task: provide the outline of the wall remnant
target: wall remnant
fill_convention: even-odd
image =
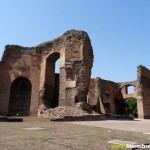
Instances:
[[[86,114],[92,113],[89,106],[86,101],[87,97],[88,89],[90,81],[91,69],[93,65],[93,51],[90,40],[87,33],[83,31],[71,30],[66,32],[61,36],[49,42],[43,43],[34,47],[24,47],[16,45],[7,45],[4,52],[0,66],[0,80],[2,81],[0,85],[0,114],[13,115],[17,114],[24,115],[29,115],[48,116],[54,117],[63,116],[60,112],[64,110],[64,115],[71,115],[79,111],[80,115]],[[60,59],[60,74],[55,74],[55,64],[58,59]],[[25,94],[25,86],[28,93]],[[74,108],[78,107],[78,111]],[[96,116],[97,115],[101,116],[97,112]],[[31,86],[28,85],[31,83]]]
[[[75,120],[97,120],[104,119],[105,114],[124,114],[124,99],[131,97],[137,98],[138,116],[140,118],[150,118],[150,78],[150,71],[143,66],[138,66],[137,76],[137,80],[131,82],[117,83],[99,78],[90,79],[91,73],[91,69],[93,65],[93,59],[94,57],[91,42],[87,33],[83,31],[69,30],[59,37],[51,41],[40,44],[34,47],[24,47],[16,45],[6,45],[2,59],[0,62],[0,115],[15,115],[17,114],[25,116],[30,115],[48,117],[52,119]],[[60,73],[55,73],[55,64],[58,59],[60,59]],[[134,93],[129,94],[127,90],[128,86],[134,86]]]
[[[92,108],[98,110],[97,112],[102,113],[108,114],[125,115],[125,105],[124,101],[128,98],[136,98],[137,100],[138,119],[139,118],[146,119],[150,118],[150,81],[150,70],[145,67],[146,66],[139,65],[137,68],[137,80],[128,82],[117,83],[99,78],[100,79],[98,79],[100,83],[99,86],[96,86],[96,79],[91,79],[90,82],[88,100]],[[134,89],[133,93],[128,93],[128,87],[133,85]],[[102,109],[100,106],[97,99],[101,99],[102,105],[103,103],[103,107]],[[98,95],[95,91],[99,91],[100,94]],[[105,111],[103,111],[103,109],[104,108]]]

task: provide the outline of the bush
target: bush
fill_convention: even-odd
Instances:
[[[135,98],[127,98],[125,101],[125,102],[126,115],[128,115],[132,116],[137,117],[137,99]]]

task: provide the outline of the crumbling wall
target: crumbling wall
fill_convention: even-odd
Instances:
[[[117,83],[110,81],[106,80],[102,80],[101,83],[100,89],[101,87],[101,93],[104,105],[105,108],[108,113],[115,114],[116,112],[116,107],[115,102],[116,104],[116,99],[118,98],[118,94],[119,88]]]
[[[71,30],[66,32],[61,36],[51,41],[43,43],[34,47],[24,47],[16,45],[6,45],[2,60],[0,63],[0,114],[9,114],[9,104],[11,100],[11,95],[10,97],[12,83],[17,79],[22,77],[28,79],[32,86],[30,108],[30,114],[37,114],[37,110],[39,116],[42,116],[45,110],[51,110],[45,112],[53,116],[54,112],[59,114],[63,110],[64,114],[71,115],[75,113],[75,112],[79,112],[80,116],[85,113],[86,114],[92,113],[93,110],[99,113],[107,113],[116,114],[122,110],[122,104],[124,99],[131,97],[137,98],[138,114],[138,118],[150,118],[150,70],[143,66],[138,66],[138,71],[137,80],[129,82],[117,83],[99,78],[93,79],[90,80],[91,70],[93,63],[93,51],[89,37],[87,33],[83,31]],[[58,59],[60,59],[60,74],[55,74],[55,64]],[[127,94],[127,88],[130,84],[136,88],[133,94]],[[52,108],[57,107],[56,110]]]
[[[56,105],[63,106],[75,106],[76,103],[81,102],[86,102],[92,65],[93,65],[93,51],[90,40],[87,33],[83,31],[71,30],[65,33],[61,36],[49,42],[43,43],[34,47],[24,47],[16,45],[7,45],[5,48],[4,54],[2,58],[2,74],[1,80],[3,80],[0,86],[3,92],[0,93],[0,109],[1,112],[9,113],[9,103],[11,99],[10,95],[11,87],[12,83],[18,78],[22,77],[26,78],[31,82],[32,86],[31,99],[30,110],[30,114],[36,114],[39,107],[39,116],[42,111],[56,106]],[[55,79],[55,63],[60,57],[60,68],[59,83],[56,84]],[[59,96],[55,89],[58,89],[58,84],[59,84]]]
[[[137,100],[137,108],[138,118],[150,118],[150,74],[150,70],[145,67],[141,65],[137,67],[137,80],[134,81],[117,83],[114,82],[101,79],[100,78],[92,79],[91,80],[89,88],[88,102],[93,108],[94,109],[100,108],[99,109],[100,114],[102,112],[102,108],[101,106],[103,105],[104,109],[105,109],[105,113],[110,113],[114,114],[125,115],[125,102],[124,104],[125,99],[130,98],[136,98]],[[127,92],[127,88],[130,86],[133,86],[134,88],[134,92],[130,94],[130,93]],[[99,103],[100,101],[102,104],[102,105]]]
[[[137,93],[138,87],[138,81],[136,80],[134,81],[117,83],[99,78],[95,78],[97,79],[91,79],[90,82],[88,97],[88,102],[93,109],[94,110],[97,112],[101,113],[114,114],[120,115],[124,115],[126,114],[125,105],[125,99],[130,98],[134,98],[138,99]],[[127,87],[129,87],[130,86],[134,86],[134,93],[130,94],[127,91]],[[143,109],[138,106],[138,113]],[[139,99],[137,102],[137,106],[139,103]],[[140,116],[139,114],[139,118],[141,118]],[[148,92],[146,91],[145,91],[146,93]]]
[[[89,89],[87,97],[87,101],[93,109],[94,105],[97,105],[97,100],[96,102],[94,101],[95,95],[95,79],[93,78],[90,79]]]
[[[120,91],[122,95],[123,99],[132,98],[130,97],[137,98],[137,92],[136,94],[137,89],[136,91],[137,87],[137,80],[134,81],[126,82],[117,83],[119,84],[119,87],[121,91]],[[133,86],[134,88],[134,89],[133,93],[128,93],[128,89],[126,89],[130,86]]]
[[[139,118],[146,118],[144,119],[150,118],[150,70],[145,67],[141,65],[137,67],[137,83],[138,81],[137,86],[137,96],[138,100],[137,102],[138,110],[138,114]]]
[[[59,54],[60,56],[60,74],[59,78],[60,82],[59,95],[59,106],[75,106],[76,103],[86,101],[86,97],[87,95],[90,77],[91,73],[91,69],[93,64],[93,52],[90,40],[86,32],[73,30],[70,30],[65,33],[60,37],[50,42],[47,42],[39,45],[44,52],[42,56],[41,70],[40,87],[40,107],[39,112],[46,108],[49,108],[45,105],[45,101],[49,101],[50,98],[46,100],[47,91],[51,91],[47,88],[48,81],[52,92],[54,87],[54,82],[50,81],[47,80],[48,74],[50,74],[52,80],[52,77],[53,68],[49,72],[47,75],[47,69],[45,64],[47,64],[47,59],[49,59],[55,53]],[[56,61],[56,59],[53,60]]]
[[[1,65],[2,63],[1,69],[2,67],[2,77],[3,83],[2,81],[3,88],[2,86],[2,91],[0,94],[0,109],[2,114],[8,114],[9,112],[9,102],[11,99],[10,95],[11,85],[15,79],[22,77],[28,78],[32,85],[32,89],[30,109],[30,114],[35,113],[37,113],[38,104],[39,94],[39,89],[40,69],[40,58],[38,53],[35,53],[33,48],[27,48],[15,45],[7,45],[5,48],[4,54],[3,55]]]
[[[3,77],[3,73],[2,62],[0,60],[0,99],[2,99],[4,90],[4,84]],[[2,112],[4,113],[1,115],[5,115],[5,113],[3,112],[3,108],[0,107],[0,114]],[[3,102],[1,100],[0,102],[0,106],[3,106]]]
[[[116,112],[115,101],[118,97],[119,87],[117,83],[110,81],[99,78],[95,78],[97,79],[91,79],[90,86],[89,85],[89,90],[88,101],[91,106],[97,111],[101,113],[110,113],[115,114]]]
[[[125,105],[125,100],[128,98],[137,98],[137,91],[136,93],[137,89],[137,80],[133,81],[127,82],[124,82],[118,83],[119,90],[118,93],[118,99],[117,97],[115,104],[116,102],[116,110],[117,114],[121,115],[125,115],[126,114]],[[129,87],[132,86],[134,87],[134,89],[133,93],[129,93],[128,88]]]

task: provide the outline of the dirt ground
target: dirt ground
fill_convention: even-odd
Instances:
[[[150,135],[136,132],[132,132],[105,128],[81,125],[74,124],[70,123],[60,122],[52,122],[48,121],[44,118],[37,118],[27,117],[29,118],[24,118],[24,122],[0,122],[0,150],[110,150],[111,148],[111,144],[107,142],[113,140],[118,140],[131,141],[136,142],[140,144],[144,143],[148,143],[150,140]],[[103,122],[98,122],[101,123]]]
[[[81,125],[85,125],[95,127],[101,127],[111,129],[115,129],[128,131],[139,132],[148,132],[150,135],[150,120],[148,119],[136,119],[132,120],[110,120],[94,121],[84,121],[72,122],[70,123]]]

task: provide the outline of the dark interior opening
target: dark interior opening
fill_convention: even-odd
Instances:
[[[59,69],[60,71],[59,62],[60,54],[55,52],[56,53],[51,54],[47,59],[46,64],[46,69],[45,84],[44,103],[47,108],[53,108],[58,106],[59,104],[59,86],[60,82],[59,81]]]
[[[31,83],[27,78],[21,77],[13,81],[12,85],[11,86],[10,92],[9,107],[9,115],[12,116],[16,116],[17,114],[21,116],[28,116],[30,113],[30,109],[31,93],[32,87]]]

